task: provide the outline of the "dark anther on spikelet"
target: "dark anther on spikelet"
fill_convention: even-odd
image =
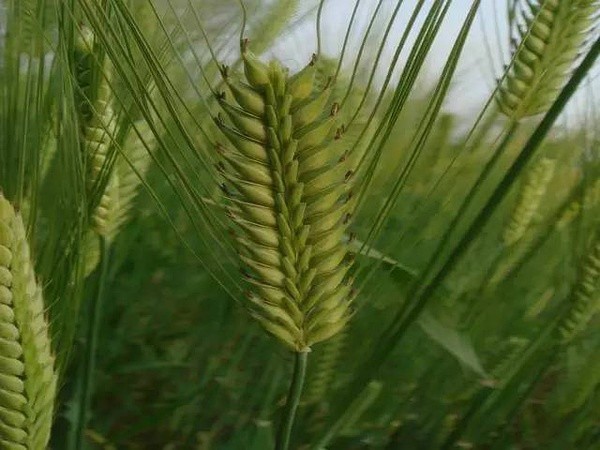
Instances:
[[[323,90],[315,87],[316,56],[300,71],[292,76],[276,61],[266,64],[257,59],[248,49],[248,41],[241,42],[245,82],[234,79],[224,66],[221,70],[228,88],[227,94],[219,97],[224,114],[217,117],[216,122],[231,144],[230,149],[219,145],[217,150],[222,160],[223,176],[234,192],[223,190],[231,205],[229,216],[241,233],[234,237],[242,264],[244,277],[250,285],[248,296],[249,310],[264,328],[293,350],[308,351],[312,345],[338,333],[350,319],[351,283],[346,279],[350,264],[347,258],[347,245],[344,235],[351,216],[346,198],[350,188],[351,173],[343,163],[343,150],[333,150],[332,140],[341,134],[341,128],[336,123],[339,104],[330,101],[330,82]],[[228,103],[228,99],[235,99],[235,104]]]

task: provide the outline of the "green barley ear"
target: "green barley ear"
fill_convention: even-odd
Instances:
[[[515,244],[522,238],[530,226],[540,206],[549,184],[554,174],[555,166],[555,160],[543,158],[527,173],[516,204],[514,208],[509,222],[504,229],[503,237],[504,245],[509,246]]]
[[[567,317],[559,327],[560,334],[564,342],[569,342],[572,340],[586,328],[592,317],[600,311],[600,233],[597,233],[595,240],[592,245],[591,250],[585,259],[580,269],[579,278],[571,295],[572,306]]]
[[[115,131],[115,116],[111,105],[110,72],[109,62],[105,60],[102,64],[97,60],[99,56],[94,53],[94,34],[84,26],[77,38],[75,48],[75,76],[78,87],[79,98],[78,102],[83,144],[83,154],[86,159],[87,181],[87,193],[91,206],[91,221],[93,229],[101,236],[109,236],[112,231],[110,227],[110,217],[118,202],[118,182],[117,175],[112,171],[107,170],[110,164],[108,164],[109,152]]]
[[[47,322],[45,314],[41,288],[36,282],[22,219],[5,198],[0,193],[0,354],[2,362],[0,372],[0,446],[7,449],[44,450],[48,444],[52,422],[57,380],[54,370],[54,358],[52,354]]]
[[[122,146],[123,155],[119,154],[115,165],[115,169],[118,179],[118,208],[113,219],[113,230],[115,231],[122,227],[128,220],[141,186],[143,177],[147,174],[152,160],[147,149],[152,149],[156,143],[156,138],[154,134],[146,121],[140,119],[134,123],[137,133],[134,129],[130,130]]]
[[[118,155],[107,187],[100,203],[96,209],[93,218],[94,228],[84,234],[82,248],[84,277],[89,276],[96,268],[100,261],[100,236],[106,237],[109,241],[113,240],[117,233],[129,219],[142,182],[141,177],[147,174],[151,161],[146,146],[152,147],[155,142],[155,137],[146,121],[140,120],[134,123],[139,135],[133,129],[129,131],[121,149],[123,153]]]
[[[571,202],[558,219],[555,226],[556,230],[561,230],[567,227],[580,215],[582,211],[592,210],[600,205],[600,178],[585,188],[582,199],[574,200]]]
[[[584,354],[575,370],[571,372],[573,379],[567,379],[566,388],[558,403],[558,411],[563,415],[568,414],[580,408],[593,397],[595,391],[600,385],[600,358],[597,357],[597,348],[591,345]]]
[[[326,399],[332,383],[334,381],[340,358],[344,349],[347,338],[346,330],[344,330],[323,344],[318,353],[317,359],[314,364],[314,368],[308,381],[306,389],[305,402],[311,404],[321,402]]]
[[[347,279],[350,263],[347,257],[347,245],[343,238],[351,213],[348,201],[351,176],[344,165],[341,150],[332,144],[337,134],[337,104],[329,100],[325,107],[313,108],[314,101],[321,105],[323,90],[315,89],[315,58],[303,69],[291,77],[276,60],[266,65],[250,52],[244,42],[242,55],[246,84],[232,78],[226,80],[238,105],[228,104],[225,98],[220,99],[230,122],[219,116],[217,122],[231,146],[218,145],[223,161],[220,165],[225,180],[230,216],[237,229],[237,246],[249,287],[249,310],[264,328],[293,350],[308,351],[312,345],[333,336],[343,329],[350,317],[351,284]]]
[[[501,111],[508,116],[516,120],[529,116],[545,112],[554,101],[570,73],[574,63],[585,44],[586,37],[594,24],[600,3],[596,0],[529,0],[523,3],[523,8],[529,11],[522,13],[523,25],[517,27],[517,36],[515,40],[512,61],[507,69],[507,74],[500,87],[496,99]]]
[[[145,120],[139,120],[134,123],[137,130],[132,129],[128,132],[121,148],[122,153],[116,155],[116,161],[100,204],[96,209],[94,216],[95,231],[102,236],[106,237],[110,240],[114,239],[119,230],[128,220],[142,181],[141,177],[146,174],[150,166],[151,159],[147,150],[146,146],[152,147],[155,142],[155,136]]]
[[[102,61],[103,57],[94,51],[95,45],[95,37],[93,32],[86,26],[81,26],[75,39],[73,60],[74,64],[74,75],[77,88],[77,99],[76,103],[81,121],[83,125],[92,120],[97,111],[101,111],[105,108],[96,108],[108,102],[110,95],[110,90],[105,78],[109,65]],[[95,103],[100,102],[99,106]]]

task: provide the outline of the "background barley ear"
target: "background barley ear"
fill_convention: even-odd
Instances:
[[[310,404],[316,404],[321,402],[327,398],[327,394],[331,389],[336,377],[336,373],[343,353],[347,338],[347,332],[344,330],[323,344],[318,353],[307,381],[306,394],[304,398],[305,403]]]
[[[342,153],[331,145],[339,136],[338,106],[329,96],[329,87],[317,90],[315,86],[315,57],[299,72],[291,77],[278,61],[265,64],[254,56],[244,43],[242,53],[246,84],[230,75],[226,80],[236,105],[227,98],[220,100],[226,118],[219,116],[216,121],[231,145],[218,145],[222,163],[221,168],[227,187],[230,216],[237,229],[237,247],[250,289],[248,295],[250,312],[263,327],[288,347],[299,352],[309,351],[311,346],[336,334],[344,327],[350,317],[351,284],[346,280],[350,265],[346,258],[347,250],[343,237],[350,218],[348,198],[351,176],[342,161]]]
[[[119,153],[116,157],[115,168],[115,175],[118,180],[118,187],[116,196],[118,200],[111,221],[110,229],[113,236],[130,219],[134,205],[144,178],[147,174],[152,161],[148,151],[153,149],[156,144],[156,138],[146,121],[141,119],[134,122],[126,137]]]
[[[114,154],[111,149],[116,129],[116,119],[112,105],[110,82],[111,69],[106,58],[94,51],[95,41],[94,35],[87,27],[82,27],[76,39],[74,60],[75,64],[75,79],[78,90],[77,106],[81,129],[82,150],[86,163],[86,180],[91,226],[100,236],[108,236],[112,234],[110,217],[118,205],[118,177],[112,169]]]
[[[570,310],[565,319],[559,327],[560,334],[564,342],[570,342],[585,330],[592,317],[600,311],[600,232],[596,230],[596,235],[589,252],[585,258],[580,268],[579,277],[571,294],[571,305]]]
[[[54,358],[51,352],[51,347],[41,288],[36,282],[23,223],[21,217],[4,197],[0,195],[0,354],[2,361],[2,367],[0,371],[0,422],[0,441],[2,448],[12,449],[45,450],[48,443],[52,422],[57,380],[54,370]]]
[[[504,230],[503,235],[504,245],[509,246],[518,242],[524,235],[532,223],[554,174],[555,164],[555,160],[547,158],[541,158],[527,174],[525,178],[524,183],[519,193],[517,202],[515,205],[509,221]]]
[[[503,113],[516,120],[546,111],[554,101],[567,79],[586,42],[586,38],[594,24],[600,4],[597,0],[532,0],[522,3],[521,20],[517,22],[513,44],[513,55],[496,97],[498,106]]]
[[[101,201],[94,213],[93,220],[93,228],[84,233],[82,249],[84,277],[88,277],[98,266],[100,262],[100,236],[107,238],[109,242],[113,241],[119,231],[128,221],[141,187],[143,178],[149,170],[151,161],[147,148],[154,146],[155,138],[145,121],[140,120],[135,122],[136,131],[132,129],[128,132],[114,164],[114,168]]]

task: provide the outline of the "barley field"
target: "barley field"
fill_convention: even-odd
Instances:
[[[0,448],[8,450],[454,450],[600,450],[600,105],[598,101],[600,0],[0,0]]]

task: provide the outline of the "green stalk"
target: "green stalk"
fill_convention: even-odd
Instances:
[[[96,362],[97,345],[102,307],[105,295],[105,288],[107,283],[109,262],[109,243],[105,237],[100,237],[100,253],[101,262],[96,294],[91,300],[85,324],[85,343],[83,360],[79,366],[77,384],[74,397],[75,412],[68,444],[69,450],[82,450],[84,446],[84,431],[87,425],[91,405],[93,380]]]
[[[307,364],[307,360],[308,352],[295,352],[294,370],[286,402],[283,418],[278,431],[275,450],[288,450],[291,434],[304,383]]]

